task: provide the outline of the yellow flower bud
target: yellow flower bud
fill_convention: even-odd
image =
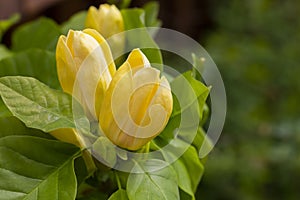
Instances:
[[[160,71],[151,67],[149,62],[144,54],[138,49],[134,49],[129,55],[128,59],[126,61],[116,72],[106,92],[100,113],[99,118],[100,127],[104,134],[115,144],[121,147],[131,150],[136,150],[140,148],[160,133],[166,125],[172,111],[173,101],[170,86],[166,78],[164,77],[160,78]]]
[[[104,38],[108,38],[115,34],[116,34],[120,33],[124,31],[124,26],[123,19],[121,13],[118,8],[114,5],[105,4],[101,4],[99,8],[100,9],[98,9],[93,6],[90,7],[87,14],[85,25],[85,27],[90,28],[97,30],[100,34],[102,34]],[[117,37],[113,37],[109,39],[109,43],[113,51],[114,52],[120,50],[120,51],[124,49],[125,41],[125,39],[124,34],[119,34]]]
[[[74,96],[83,106],[85,110],[91,117],[97,120],[103,99],[104,93],[108,86],[116,69],[113,60],[109,46],[105,40],[97,31],[90,29],[86,29],[82,31],[76,31],[70,30],[67,36],[60,36],[57,44],[56,53],[57,68],[58,76],[62,88],[65,92]],[[74,87],[75,82],[76,86]]]

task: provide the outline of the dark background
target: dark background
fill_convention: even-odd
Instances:
[[[189,35],[205,47],[215,61],[221,72],[226,87],[228,102],[228,108],[227,118],[223,133],[214,150],[210,155],[206,167],[206,171],[197,193],[197,199],[214,200],[259,200],[274,199],[296,200],[300,199],[300,104],[300,47],[300,1],[294,0],[183,0],[161,0],[159,17],[163,23],[163,27],[174,29]],[[42,15],[50,17],[60,23],[66,20],[74,13],[93,5],[97,6],[106,1],[76,0],[0,0],[0,19],[6,18],[14,12],[22,13],[22,23]],[[145,0],[133,0],[130,7],[141,6],[148,1]],[[11,32],[14,27],[4,36],[4,42],[9,45]]]

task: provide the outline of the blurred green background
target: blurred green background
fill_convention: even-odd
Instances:
[[[216,63],[220,70],[226,87],[228,102],[228,110],[226,123],[222,134],[214,150],[210,155],[206,165],[206,171],[197,191],[197,199],[212,200],[264,200],[268,199],[279,200],[300,200],[300,105],[300,47],[300,1],[294,0],[161,0],[160,17],[163,23],[163,27],[170,28],[180,31],[194,38],[204,46]],[[7,17],[11,12],[17,11],[23,13],[23,22],[44,15],[53,18],[58,22],[62,22],[75,12],[82,9],[86,9],[91,5],[97,5],[106,1],[80,0],[53,0],[49,3],[39,7],[26,7],[23,1],[12,1],[20,6],[5,10],[3,6],[9,3],[5,0],[0,0],[1,18]],[[144,0],[133,0],[130,7],[141,6],[148,1]],[[10,31],[4,37],[4,42],[9,45]]]
[[[228,100],[228,111],[226,125],[219,141],[206,166],[206,172],[198,191],[199,199],[281,199],[295,200],[300,198],[300,115],[300,81],[299,77],[300,71],[300,20],[299,16],[300,10],[300,1],[288,0],[253,0],[249,1],[231,0],[222,2],[215,1],[215,8],[213,19],[217,27],[204,39],[205,47],[219,67],[225,83]]]
[[[299,77],[300,71],[300,20],[299,16],[300,10],[300,1],[287,0],[283,1],[277,0],[253,0],[249,1],[232,0],[221,3],[216,1],[213,19],[217,27],[207,36],[204,42],[206,48],[217,64],[225,82],[228,100],[228,111],[226,124],[222,135],[206,166],[206,172],[198,192],[199,199],[283,199],[295,200],[300,198],[300,117],[300,81]]]

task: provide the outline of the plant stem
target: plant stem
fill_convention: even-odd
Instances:
[[[149,141],[146,145],[145,152],[148,153],[149,153],[150,149],[150,143]]]
[[[114,172],[116,179],[118,187],[121,191],[122,187],[119,176],[118,177],[117,171],[114,171]]]

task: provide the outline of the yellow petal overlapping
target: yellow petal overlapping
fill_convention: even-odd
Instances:
[[[57,70],[60,83],[64,91],[76,97],[84,107],[87,113],[97,120],[104,94],[116,70],[114,64],[109,46],[103,37],[96,31],[92,29],[86,29],[82,31],[76,31],[70,30],[67,36],[61,36],[58,42],[56,52]],[[73,90],[76,82],[76,90]]]
[[[166,125],[172,111],[172,96],[170,86],[165,77],[159,78],[160,71],[151,67],[149,62],[145,55],[138,49],[134,49],[130,54],[127,60],[118,70],[114,76],[106,93],[99,117],[99,122],[102,130],[107,137],[115,144],[121,147],[131,150],[136,150],[140,148],[160,133]]]
[[[86,29],[82,31],[74,31],[70,30],[67,36],[61,36],[58,41],[56,53],[58,77],[64,91],[72,95],[81,103],[86,113],[93,121],[98,120],[101,131],[115,144],[123,148],[131,150],[137,150],[159,134],[165,127],[168,121],[172,111],[173,101],[170,86],[166,78],[160,76],[160,71],[152,67],[144,54],[138,49],[134,49],[129,55],[127,59],[116,72],[115,66],[110,49],[104,38],[96,31],[92,29]],[[64,131],[62,130],[56,133],[64,132],[64,135],[55,136],[62,140],[68,140],[74,144],[78,145],[76,131]],[[73,134],[73,138],[66,134]]]

